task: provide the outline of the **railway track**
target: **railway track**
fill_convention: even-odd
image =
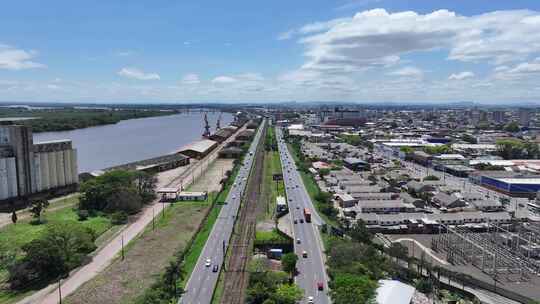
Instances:
[[[262,150],[264,140],[261,140],[257,148],[253,170],[249,177],[246,194],[243,198],[242,203],[230,246],[230,254],[226,263],[224,279],[224,291],[221,299],[221,303],[226,304],[243,304],[249,278],[247,270],[247,265],[251,256],[253,242],[255,237],[256,221],[259,208],[262,183],[263,183],[264,154]],[[262,134],[266,134],[266,128]]]

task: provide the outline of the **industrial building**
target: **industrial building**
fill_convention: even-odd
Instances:
[[[35,194],[57,194],[72,191],[76,189],[79,181],[77,163],[77,153],[70,140],[60,140],[37,143],[33,143],[32,131],[30,127],[13,124],[21,119],[3,119],[0,123],[0,209],[5,209],[12,204],[22,205]]]
[[[176,152],[195,159],[201,159],[210,153],[218,144],[217,142],[212,140],[206,139],[200,140],[187,145],[180,149],[180,150]]]
[[[535,197],[540,190],[540,176],[536,175],[530,176],[500,177],[496,177],[484,175],[481,178],[481,183],[484,187],[492,189],[501,192],[510,196],[523,197]]]

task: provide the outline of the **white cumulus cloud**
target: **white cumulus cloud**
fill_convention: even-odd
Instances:
[[[218,84],[228,84],[237,82],[237,79],[233,77],[227,76],[216,76],[212,81],[213,83]]]
[[[394,76],[413,77],[422,77],[423,75],[423,71],[420,69],[416,67],[410,66],[393,71],[388,74]]]
[[[199,76],[196,74],[195,74],[191,73],[193,74],[188,74],[184,75],[181,81],[182,84],[189,85],[193,85],[198,84],[201,82]]]
[[[146,73],[143,71],[137,68],[130,67],[126,67],[121,69],[118,73],[118,75],[128,78],[140,80],[160,80],[160,76],[156,73]]]
[[[37,68],[42,68],[46,67],[45,65],[37,62],[31,61],[37,56],[37,52],[32,50],[28,51],[20,49],[15,48],[4,44],[0,44],[0,69],[15,70],[19,70]]]
[[[463,71],[465,72],[455,73],[451,74],[448,78],[450,80],[462,80],[470,78],[472,78],[476,75],[472,72],[468,71]]]
[[[426,14],[420,14],[413,11],[390,13],[383,9],[374,9],[358,13],[352,18],[341,18],[305,26],[304,28],[313,28],[316,33],[305,36],[299,40],[306,46],[305,54],[307,61],[302,68],[333,72],[352,72],[380,66],[387,66],[398,63],[405,54],[443,50],[448,50],[448,59],[469,62],[485,61],[491,63],[502,63],[522,59],[532,54],[540,52],[540,34],[534,21],[540,13],[526,10],[499,11],[472,16],[461,16],[447,10],[441,10]]]

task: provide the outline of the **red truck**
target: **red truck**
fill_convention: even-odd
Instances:
[[[309,209],[308,208],[304,208],[304,214],[305,220],[307,223],[311,222],[311,213]]]

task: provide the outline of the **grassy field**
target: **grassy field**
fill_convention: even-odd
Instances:
[[[277,182],[273,180],[273,174],[282,174],[281,161],[280,163],[279,153],[275,151],[265,152],[264,167],[264,186],[263,197],[266,203],[267,207],[265,213],[260,215],[258,220],[272,219],[274,217],[276,209],[276,198],[279,196],[285,196],[285,189],[283,181],[277,181]]]
[[[174,253],[184,249],[188,242],[196,231],[206,212],[211,205],[210,200],[202,202],[192,202],[188,201],[178,202],[165,209],[164,217],[156,207],[156,217],[155,228],[150,224],[140,236],[126,246],[124,262],[119,257],[100,274],[90,281],[86,283],[70,296],[66,298],[65,303],[83,303],[87,304],[96,303],[131,303],[149,287],[162,272],[167,265],[169,260]]]
[[[48,226],[55,223],[70,222],[76,222],[93,230],[98,236],[109,230],[112,226],[110,219],[104,216],[89,217],[86,221],[79,221],[76,212],[72,207],[78,200],[78,196],[73,196],[63,200],[53,203],[50,208],[56,209],[43,213],[42,218],[44,223],[40,225],[34,225],[30,224],[31,218],[20,219],[16,224],[10,224],[0,229],[0,250],[4,250],[14,252],[18,256],[22,255],[21,247],[25,244],[39,237]],[[2,286],[2,282],[6,279],[7,273],[6,269],[0,269],[0,304],[13,303],[34,292],[33,290],[22,292],[14,292],[9,290],[7,286]]]
[[[266,205],[266,212],[258,216],[258,221],[269,220],[274,217],[276,209],[276,200],[277,196],[285,196],[285,189],[283,181],[273,181],[273,174],[282,174],[282,168],[278,150],[270,150],[277,148],[277,144],[275,141],[275,132],[273,128],[268,128],[265,140],[264,161],[264,176],[263,195],[262,197]]]
[[[91,229],[98,235],[100,235],[109,229],[112,225],[110,219],[104,216],[89,217],[86,221],[78,221],[77,212],[70,207],[54,210],[56,211],[46,212],[42,217],[45,224],[37,225],[30,224],[30,219],[22,220],[14,224],[3,227],[0,231],[0,248],[4,248],[10,250],[19,251],[21,246],[39,237],[44,230],[51,224],[65,222],[75,222]]]

